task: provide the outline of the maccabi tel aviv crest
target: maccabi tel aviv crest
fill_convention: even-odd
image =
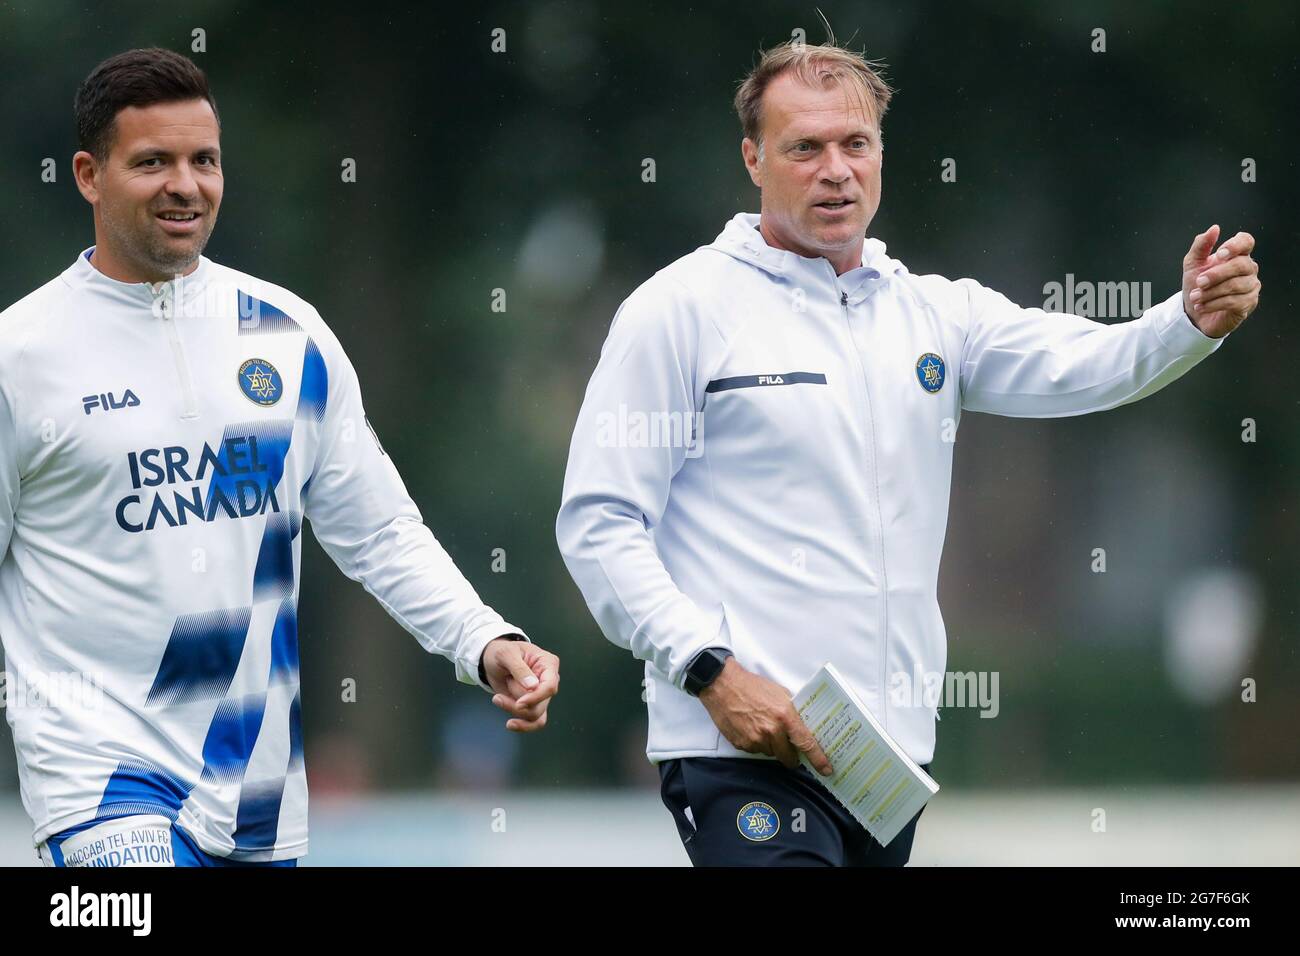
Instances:
[[[936,393],[942,388],[946,373],[945,365],[941,357],[933,353],[926,353],[917,360],[916,373],[921,387],[931,393]]]
[[[261,406],[271,406],[278,402],[283,392],[282,380],[278,371],[271,363],[263,359],[254,358],[242,363],[238,373],[238,379],[242,391],[251,401]]]

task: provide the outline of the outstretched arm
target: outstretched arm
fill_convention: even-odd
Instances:
[[[970,315],[960,374],[963,408],[1017,417],[1051,417],[1076,415],[1113,408],[1150,395],[1186,372],[1221,345],[1224,337],[1241,323],[1258,302],[1257,268],[1249,256],[1254,240],[1240,233],[1210,256],[1219,229],[1213,226],[1194,240],[1183,262],[1183,289],[1130,322],[1107,324],[1072,314],[1053,314],[1037,308],[1023,309],[994,291],[966,278],[958,283],[967,292]]]

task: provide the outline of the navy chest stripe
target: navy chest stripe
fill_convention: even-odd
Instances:
[[[739,388],[800,384],[828,384],[824,373],[806,372],[788,372],[786,373],[773,373],[761,375],[737,376],[712,380],[706,388],[706,392],[710,393]]]

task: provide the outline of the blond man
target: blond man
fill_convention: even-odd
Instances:
[[[1180,289],[1135,320],[1111,325],[1016,305],[974,280],[912,275],[869,230],[881,198],[882,124],[892,93],[872,62],[838,47],[786,44],[766,52],[736,93],[745,167],[760,192],[760,213],[735,215],[716,240],[660,270],[625,299],[614,320],[575,427],[556,535],[566,562],[606,637],[645,662],[649,716],[648,757],[660,767],[663,798],[695,865],[903,865],[910,856],[916,817],[885,847],[874,841],[816,780],[834,768],[792,706],[791,694],[829,660],[913,763],[927,770],[934,753],[936,708],[890,694],[893,679],[945,672],[946,635],[935,593],[949,498],[953,443],[946,435],[965,409],[1026,418],[1076,415],[1113,408],[1156,392],[1211,354],[1256,306],[1260,289],[1251,236],[1241,232],[1217,247],[1217,225],[1195,237],[1182,261]]]

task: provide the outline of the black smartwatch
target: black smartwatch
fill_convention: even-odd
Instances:
[[[734,656],[730,650],[720,647],[710,647],[699,652],[687,668],[684,684],[686,692],[697,698],[702,691],[713,683],[724,668],[727,659]]]

